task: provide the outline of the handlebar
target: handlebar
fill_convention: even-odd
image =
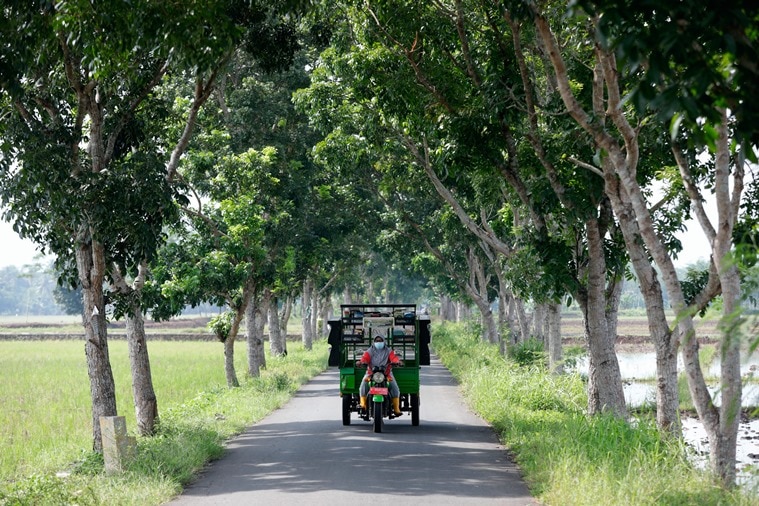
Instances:
[[[362,363],[360,361],[356,361],[355,366],[358,368],[368,368],[368,364]],[[404,365],[403,361],[399,361],[398,363],[390,364],[394,367],[404,367]],[[383,367],[377,367],[377,370],[382,370],[385,368]]]

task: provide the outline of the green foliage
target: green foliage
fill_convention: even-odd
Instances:
[[[209,330],[211,330],[220,342],[225,342],[229,335],[235,315],[233,311],[226,311],[211,318],[207,326]]]
[[[296,385],[288,375],[282,372],[274,372],[276,373],[253,379],[254,388],[263,393],[268,392],[294,392]]]
[[[507,352],[510,359],[521,366],[545,366],[546,354],[543,345],[543,343],[534,338],[530,337],[529,339],[508,347]]]
[[[298,47],[293,14],[302,12],[304,1],[269,2],[228,0],[174,3],[117,0],[106,5],[84,2],[42,3],[39,9],[30,9],[26,3],[13,1],[4,4],[1,34],[9,43],[0,48],[0,110],[3,116],[0,197],[6,218],[13,221],[15,230],[56,254],[58,268],[65,283],[75,289],[79,281],[74,254],[78,247],[96,241],[96,260],[110,267],[115,264],[127,279],[134,279],[140,261],[152,261],[158,248],[167,240],[166,229],[179,223],[179,208],[188,205],[186,181],[176,182],[173,163],[184,153],[188,140],[182,132],[192,132],[196,116],[235,50],[269,70],[289,68]],[[156,305],[160,292],[155,289],[142,301],[114,292],[109,293],[116,318],[138,302]],[[170,301],[159,312],[171,314],[175,308]]]
[[[80,475],[90,476],[94,476],[104,472],[105,465],[104,461],[104,457],[102,453],[92,452],[84,452],[81,459],[75,462],[73,469],[73,473]]]
[[[694,304],[696,298],[706,286],[709,278],[709,270],[708,266],[699,269],[697,266],[690,266],[687,270],[684,279],[681,280],[681,286],[686,305]],[[709,308],[708,304],[699,311],[699,315],[703,317]]]
[[[587,355],[587,350],[583,346],[575,345],[571,345],[569,346],[564,346],[563,351],[563,363],[565,370],[570,371],[574,369],[577,365],[580,359]]]
[[[620,67],[640,80],[630,99],[641,109],[651,107],[667,120],[679,114],[687,116],[693,128],[689,135],[697,137],[705,144],[713,144],[715,137],[709,125],[719,121],[718,108],[728,108],[737,117],[737,134],[755,144],[759,139],[758,119],[759,111],[753,98],[759,92],[756,66],[752,63],[759,59],[757,51],[759,11],[754,3],[741,0],[722,2],[691,2],[667,1],[619,2],[603,0],[577,2],[590,13],[601,14],[598,32],[602,43],[614,47],[619,55]]]

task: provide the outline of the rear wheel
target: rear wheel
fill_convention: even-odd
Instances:
[[[376,433],[382,433],[383,415],[383,404],[379,402],[374,402],[373,407],[373,413],[374,417],[373,424],[373,431]]]
[[[343,425],[350,425],[351,421],[351,414],[352,394],[344,394],[342,397],[342,421]]]
[[[412,421],[412,426],[419,426],[419,394],[410,394],[411,413]]]

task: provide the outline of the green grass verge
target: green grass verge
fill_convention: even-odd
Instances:
[[[149,342],[154,385],[159,403],[160,423],[155,437],[138,438],[137,457],[121,475],[105,476],[101,455],[88,451],[92,444],[92,428],[86,364],[81,342],[38,342],[0,342],[0,382],[4,387],[0,393],[0,447],[0,505],[143,505],[162,504],[181,491],[184,485],[209,461],[220,457],[224,451],[224,442],[285,403],[303,383],[325,369],[328,351],[326,341],[316,341],[312,352],[306,352],[300,343],[288,343],[288,357],[278,358],[267,357],[267,367],[260,378],[244,378],[246,358],[245,343],[237,343],[235,360],[242,387],[231,389],[226,387],[223,365],[223,350],[220,343],[198,342]],[[126,343],[112,341],[109,346],[116,384],[118,413],[126,417],[128,430],[134,431],[135,423]]]
[[[716,486],[705,473],[696,469],[688,462],[682,442],[661,436],[651,418],[640,418],[631,423],[608,416],[587,417],[586,411],[587,400],[583,380],[577,375],[555,376],[538,367],[521,367],[499,356],[497,347],[483,343],[463,325],[443,325],[434,327],[432,341],[436,353],[461,384],[464,394],[473,408],[495,428],[504,444],[512,451],[533,494],[546,504],[555,505],[757,505],[759,499],[738,490],[726,491]]]

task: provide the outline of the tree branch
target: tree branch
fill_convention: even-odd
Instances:
[[[414,143],[407,137],[402,137],[401,141],[409,150],[416,159],[422,166],[436,190],[445,202],[449,204],[464,226],[477,237],[483,239],[495,249],[507,256],[510,252],[510,247],[501,241],[492,232],[483,231],[470,217],[450,191],[449,191],[438,177],[429,159],[429,151],[425,140],[424,145],[424,154],[422,154]]]
[[[169,182],[173,180],[178,169],[180,159],[187,147],[191,138],[199,110],[209,97],[214,89],[215,80],[219,72],[226,64],[233,53],[229,52],[212,71],[207,81],[205,83],[200,75],[196,79],[195,96],[186,121],[184,130],[173,151],[166,169],[166,178]]]
[[[105,151],[105,166],[109,163],[112,158],[116,143],[120,134],[129,121],[133,116],[135,111],[153,89],[159,84],[169,68],[170,60],[166,59],[158,68],[152,78],[142,89],[139,93],[135,94],[134,99],[130,102],[129,106],[121,116],[119,121],[111,133]]]
[[[686,157],[679,145],[673,143],[671,149],[678,167],[685,188],[690,200],[695,215],[710,244],[715,240],[716,232],[707,215],[703,205],[704,198],[700,190],[694,181],[690,170],[690,166]]]
[[[567,157],[568,160],[575,164],[579,167],[584,168],[603,178],[604,174],[602,170],[598,168],[591,164],[582,161],[573,157]]]

